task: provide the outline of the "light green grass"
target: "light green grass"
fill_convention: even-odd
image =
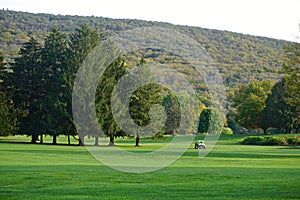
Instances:
[[[168,167],[155,172],[143,174],[135,174],[119,172],[103,165],[93,158],[84,147],[59,145],[55,146],[50,145],[28,144],[19,142],[31,140],[28,138],[22,137],[0,138],[0,199],[300,199],[300,147],[270,146],[248,146],[236,144],[245,136],[241,135],[226,135],[221,137],[212,152],[206,158],[199,158],[197,150],[193,149],[193,144],[183,156]],[[133,151],[139,151],[155,149],[170,140],[141,140],[142,147],[134,148],[134,139],[117,139],[115,143],[126,149]],[[57,142],[66,143],[66,138],[61,137]],[[45,141],[52,141],[49,136]],[[75,144],[76,140],[71,142]]]

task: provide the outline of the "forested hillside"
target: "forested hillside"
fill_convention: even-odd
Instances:
[[[6,61],[11,61],[13,57],[16,57],[19,49],[24,42],[28,41],[31,36],[34,36],[38,41],[42,42],[45,36],[49,33],[50,29],[54,26],[67,33],[70,33],[81,24],[85,23],[100,30],[104,35],[111,35],[122,31],[144,26],[156,26],[170,28],[177,30],[189,36],[200,43],[206,50],[213,59],[223,76],[226,85],[230,87],[235,87],[240,83],[246,83],[253,79],[269,79],[277,81],[281,78],[282,70],[283,56],[282,55],[283,51],[282,47],[291,43],[286,41],[247,35],[225,31],[214,30],[195,27],[173,25],[168,23],[154,22],[138,20],[120,19],[114,19],[99,17],[68,16],[45,14],[35,14],[5,10],[0,10],[0,41],[1,53]],[[167,61],[168,55],[160,55],[155,58],[162,62]],[[176,63],[184,68],[185,62]]]
[[[114,138],[132,134],[123,130],[117,122],[127,123],[128,116],[115,120],[111,101],[116,84],[124,76],[135,70],[134,66],[149,69],[147,63],[172,68],[181,75],[167,80],[166,77],[173,77],[172,70],[166,71],[157,68],[155,73],[161,76],[170,85],[178,85],[177,90],[186,84],[180,81],[183,76],[196,90],[197,107],[193,107],[189,96],[176,97],[175,90],[170,90],[163,84],[154,84],[150,81],[151,75],[147,70],[143,72],[150,82],[132,93],[129,104],[129,113],[135,124],[146,127],[153,122],[149,114],[153,105],[158,104],[163,106],[168,117],[159,131],[146,130],[157,135],[177,133],[180,122],[185,123],[184,133],[195,133],[194,124],[197,123],[199,133],[209,132],[210,116],[215,115],[219,125],[212,131],[218,133],[228,130],[227,132],[242,133],[251,129],[262,129],[266,134],[269,128],[276,128],[276,132],[284,129],[287,133],[300,130],[299,80],[299,44],[286,41],[194,27],[172,25],[168,23],[123,19],[113,19],[98,17],[66,16],[45,14],[38,14],[1,10],[0,15],[0,88],[0,118],[5,126],[0,126],[0,135],[26,134],[32,136],[32,142],[43,141],[43,135],[52,135],[54,145],[59,135],[67,135],[70,144],[70,136],[77,136],[76,130],[81,132],[79,144],[84,144],[84,136],[93,137],[98,146],[98,137],[102,135],[92,125],[98,121],[105,135],[110,138],[110,144],[114,144]],[[141,27],[161,27],[167,34],[162,33],[156,29],[149,29],[138,34],[136,30],[124,37],[145,41],[147,45],[115,57],[99,80],[92,76],[95,73],[87,73],[86,79],[79,81],[84,82],[86,87],[76,85],[76,79],[84,61],[91,52],[108,37],[126,30],[132,30]],[[190,48],[196,40],[213,60],[200,60],[200,64],[206,67],[216,67],[222,74],[226,92],[209,90],[205,81],[190,59],[180,55],[198,54],[202,49]],[[75,120],[77,116],[87,116],[86,124],[75,128]],[[87,96],[98,82],[95,100],[91,99],[84,100]],[[113,102],[119,105],[118,112],[123,111],[126,104],[117,99]],[[72,105],[78,101],[85,103],[74,108],[83,108],[74,112]],[[96,107],[97,119],[89,118],[91,111]],[[129,43],[125,40],[118,40],[115,45],[121,45]],[[136,87],[138,83],[132,83],[137,79],[134,74],[129,81]],[[114,51],[102,51],[107,55],[114,56]],[[136,135],[136,146],[139,146],[140,133]],[[180,49],[180,53],[171,50],[169,46]],[[167,51],[159,44],[167,42]],[[129,83],[124,82],[125,90],[129,90]],[[74,88],[81,88],[83,92],[78,94]],[[95,106],[89,107],[87,102],[95,102]],[[147,47],[156,41],[159,45]],[[214,71],[209,71],[209,75],[214,75]],[[215,109],[224,112],[220,115]],[[213,84],[210,89],[219,86]],[[156,115],[162,116],[157,110]],[[199,123],[194,120],[199,117]],[[188,44],[191,37],[193,42]],[[184,88],[184,93],[189,89]],[[152,127],[158,127],[156,123]]]

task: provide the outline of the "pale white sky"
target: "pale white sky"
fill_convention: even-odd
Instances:
[[[140,19],[147,20],[169,22],[175,24],[188,25],[243,33],[248,34],[295,41],[296,36],[299,36],[300,10],[300,0],[149,0],[145,1],[141,0],[0,0],[0,8],[19,11],[24,11],[36,13],[42,13],[78,15],[91,16],[91,15],[115,18]]]

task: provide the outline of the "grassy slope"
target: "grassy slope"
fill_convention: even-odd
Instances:
[[[84,147],[73,146],[31,145],[17,142],[11,143],[1,138],[0,143],[0,154],[1,158],[0,167],[0,199],[283,199],[300,199],[300,149],[291,147],[257,146],[243,146],[235,143],[244,136],[238,135],[232,136],[223,136],[210,154],[206,157],[201,159],[197,157],[198,152],[191,147],[181,158],[168,167],[156,172],[144,174],[131,174],[118,172],[102,165],[89,154]],[[155,148],[160,145],[152,141],[151,145]],[[116,143],[121,144],[122,140],[118,139]],[[128,140],[123,145],[128,145]],[[134,144],[133,140],[130,145]],[[25,138],[17,138],[23,140]]]

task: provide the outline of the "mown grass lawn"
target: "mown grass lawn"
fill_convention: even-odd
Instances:
[[[197,150],[193,149],[193,143],[183,156],[171,165],[156,172],[137,174],[116,171],[102,164],[91,156],[85,148],[77,146],[28,144],[21,141],[29,141],[29,138],[22,137],[0,138],[0,199],[135,199],[300,199],[300,147],[274,146],[247,146],[236,143],[245,135],[223,135],[213,150],[204,158],[199,158]],[[142,140],[142,146],[137,150],[156,148],[169,140]],[[117,139],[115,143],[129,149],[135,150],[133,139]],[[60,143],[66,139],[60,139]]]

